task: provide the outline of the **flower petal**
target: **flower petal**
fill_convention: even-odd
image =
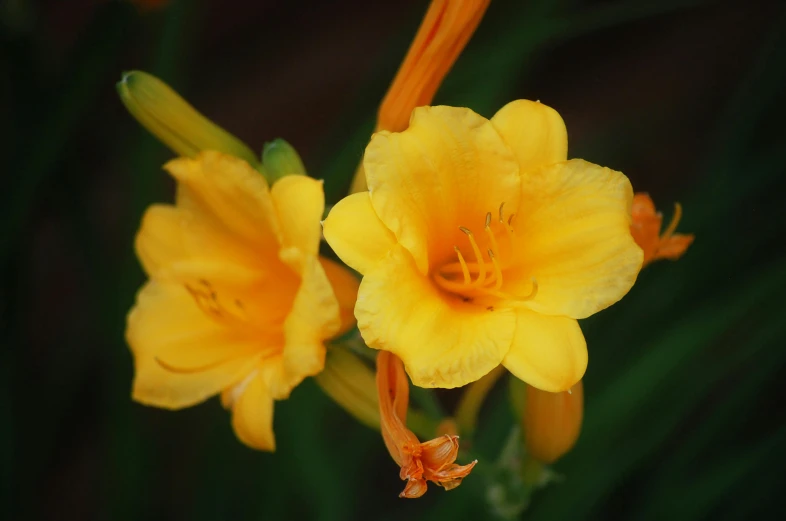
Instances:
[[[343,266],[325,257],[320,257],[319,261],[330,283],[339,305],[339,311],[341,326],[339,330],[334,334],[337,336],[341,335],[354,326],[356,322],[354,315],[354,308],[357,298],[358,288],[360,282],[356,276]]]
[[[462,386],[480,378],[499,364],[509,348],[515,326],[515,314],[509,310],[488,310],[462,302],[460,298],[452,298],[441,293],[417,269],[410,253],[398,244],[361,282],[355,313],[360,331],[369,347],[389,351],[401,358],[412,381],[416,386],[450,388]]]
[[[151,276],[156,276],[176,263],[185,260],[201,259],[208,263],[230,263],[246,267],[252,271],[260,261],[253,250],[236,241],[190,211],[167,205],[153,205],[145,212],[140,229],[136,237],[135,245],[136,251],[146,273]]]
[[[557,111],[541,103],[527,100],[516,100],[506,105],[493,116],[491,122],[516,156],[522,173],[538,167],[566,160],[568,143],[567,138],[567,131],[563,120]]]
[[[271,248],[271,244],[279,244],[281,237],[276,213],[267,183],[264,177],[241,159],[213,151],[204,151],[195,158],[178,158],[167,163],[164,168],[178,181],[177,206],[199,215],[220,230],[259,247]]]
[[[185,289],[179,285],[150,281],[138,293],[136,304],[128,316],[126,337],[135,359],[135,376],[133,386],[133,399],[141,403],[171,409],[187,407],[201,402],[241,379],[250,372],[256,362],[259,350],[253,338],[245,338],[233,334],[206,317]]]
[[[567,391],[583,377],[587,364],[587,352],[585,339],[576,320],[565,317],[543,315],[524,309],[518,309],[515,334],[510,348],[503,361],[503,365],[518,378],[539,389],[551,392]]]
[[[340,328],[339,305],[329,281],[321,265],[315,257],[309,257],[305,261],[301,284],[289,314],[284,323],[285,345],[283,353],[283,373],[279,382],[271,387],[274,399],[282,399],[288,397],[290,391],[306,377],[319,373],[324,366],[325,352],[324,341],[334,335]]]
[[[244,388],[232,407],[232,425],[237,436],[244,444],[259,450],[275,451],[275,439],[273,431],[273,413],[274,401],[261,374],[258,374],[245,384]]]
[[[353,269],[361,273],[369,271],[396,243],[396,239],[392,232],[383,224],[373,209],[368,192],[360,192],[349,196],[341,200],[332,208],[323,224],[323,232],[326,240],[340,258]]]
[[[270,193],[281,225],[282,243],[282,259],[290,259],[300,264],[303,256],[317,256],[321,234],[320,222],[324,211],[324,199],[323,182],[301,175],[288,175],[275,182]],[[292,252],[293,247],[296,251]]]
[[[428,268],[446,260],[445,255],[454,256],[453,247],[462,237],[458,227],[482,227],[487,211],[494,211],[503,203],[514,212],[518,206],[519,186],[518,165],[511,151],[488,120],[466,108],[438,106],[417,108],[413,113],[409,128],[401,133],[380,132],[374,135],[365,152],[364,165],[373,207],[380,219],[394,234],[400,243],[411,252],[421,273],[427,273]]]
[[[521,211],[514,220],[517,266],[511,273],[511,279],[518,282],[522,287],[506,287],[507,292],[525,294],[530,291],[532,277],[538,281],[538,296],[525,304],[532,310],[551,315],[563,315],[578,319],[587,317],[621,299],[634,284],[642,264],[642,250],[635,243],[630,233],[632,190],[629,180],[621,173],[576,159],[534,170],[523,176]]]

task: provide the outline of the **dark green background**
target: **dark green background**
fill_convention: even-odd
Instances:
[[[143,69],[168,81],[210,117],[255,148],[280,136],[299,149],[312,176],[325,178],[329,203],[341,196],[360,157],[378,104],[426,7],[426,2],[172,1],[166,10],[141,14],[123,1],[0,1],[0,115],[2,171],[0,239],[0,517],[15,520],[51,520],[487,519],[484,473],[475,473],[450,494],[434,487],[419,501],[397,499],[402,485],[377,433],[357,424],[308,381],[276,408],[277,454],[256,453],[237,443],[218,400],[174,414],[131,403],[132,359],[123,339],[124,317],[143,278],[132,251],[133,235],[146,205],[172,199],[172,185],[159,167],[172,155],[125,114],[113,87],[123,70]],[[786,15],[782,2],[494,0],[476,35],[439,92],[436,103],[469,106],[487,117],[512,98],[536,98],[558,109],[568,125],[571,154],[626,172],[638,191],[648,191],[669,218],[673,201],[682,201],[686,213],[679,229],[696,233],[696,242],[680,262],[661,262],[646,269],[629,295],[619,304],[582,323],[590,348],[584,432],[575,450],[555,466],[565,479],[536,496],[524,518],[542,520],[624,519],[663,520],[775,518],[782,511],[786,434],[783,380],[786,355],[786,217],[785,211]],[[478,452],[494,459],[514,420],[501,385],[482,413]],[[445,404],[455,403],[455,394],[442,393]]]

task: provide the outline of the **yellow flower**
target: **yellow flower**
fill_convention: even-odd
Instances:
[[[399,497],[412,498],[421,497],[427,490],[427,482],[430,481],[449,490],[457,488],[476,464],[477,460],[463,466],[454,463],[458,453],[458,436],[446,434],[423,443],[419,441],[415,434],[406,427],[406,420],[409,398],[409,385],[400,360],[395,356],[383,351],[378,354],[376,383],[378,390],[381,432],[386,446],[391,456],[401,469],[400,478],[408,482]]]
[[[491,0],[433,0],[410,47],[404,60],[379,108],[376,130],[403,131],[408,125],[413,109],[420,106],[430,105],[437,90],[478,26]],[[368,189],[361,168],[353,180],[352,193]]]
[[[232,424],[239,439],[253,448],[274,451],[275,443],[272,427],[273,401],[287,398],[291,390],[306,377],[320,372],[325,361],[325,340],[352,326],[351,310],[358,283],[346,269],[318,255],[320,236],[319,222],[325,206],[322,183],[305,176],[286,176],[269,188],[264,177],[240,159],[212,151],[170,161],[165,167],[177,182],[176,205],[156,205],[146,211],[135,247],[149,280],[141,290],[128,317],[127,338],[135,359],[134,399],[144,404],[171,409],[189,407],[221,392],[223,405],[232,410]]]
[[[361,335],[370,347],[389,351],[401,358],[415,386],[455,388],[476,380],[502,363],[512,374],[540,389],[556,392],[569,389],[583,377],[587,362],[586,344],[576,319],[585,318],[619,300],[632,287],[642,264],[642,252],[630,235],[632,190],[628,179],[621,173],[577,159],[567,161],[567,133],[559,113],[540,103],[521,100],[506,105],[490,121],[465,108],[427,107],[415,109],[409,128],[401,133],[379,132],[373,136],[363,159],[369,190],[344,198],[331,211],[323,226],[325,238],[345,263],[363,275],[355,311]]]
[[[580,380],[569,392],[551,393],[526,385],[526,393],[525,404],[522,420],[526,447],[529,455],[540,462],[550,464],[560,458],[574,446],[580,434],[583,416],[583,384]]]
[[[675,234],[676,229],[682,214],[681,205],[676,204],[673,218],[665,231],[661,235],[660,231],[663,217],[660,212],[656,212],[654,203],[647,193],[637,193],[634,197],[632,209],[632,219],[631,232],[637,244],[644,250],[644,266],[656,260],[664,259],[677,260],[683,255],[694,239],[694,234]]]

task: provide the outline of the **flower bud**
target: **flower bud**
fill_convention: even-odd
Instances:
[[[202,151],[215,150],[244,160],[259,171],[260,163],[253,151],[238,139],[206,118],[164,82],[149,74],[139,71],[131,71],[123,74],[123,78],[116,86],[122,102],[137,121],[178,155],[194,158]]]
[[[380,429],[380,417],[375,375],[373,371],[356,355],[350,351],[336,344],[328,348],[324,369],[314,377],[317,383],[327,395],[350,414],[363,424],[376,430]]]
[[[263,165],[266,175],[271,183],[280,178],[289,175],[306,175],[306,170],[299,155],[296,151],[289,143],[282,139],[278,138],[271,142],[265,143],[262,156]]]
[[[522,418],[526,449],[531,457],[543,463],[553,463],[569,451],[574,445],[580,433],[583,415],[583,382],[579,381],[570,391],[555,393],[543,391],[526,384],[524,411]]]

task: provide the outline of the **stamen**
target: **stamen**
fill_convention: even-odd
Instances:
[[[491,260],[494,268],[494,272],[495,280],[494,290],[499,290],[502,285],[502,272],[498,261],[493,251],[489,248],[488,253]]]
[[[504,224],[504,215],[503,211],[505,203],[504,202],[500,204],[499,211],[499,222],[502,224]]]
[[[668,227],[661,236],[661,240],[664,240],[670,238],[676,230],[678,224],[681,218],[682,214],[682,209],[680,203],[675,203],[675,210],[672,218]]]
[[[478,286],[482,285],[486,277],[486,268],[481,251],[474,237],[472,231],[460,225],[459,229],[467,235],[473,250],[479,269],[479,274],[477,279],[472,284],[472,286]]]
[[[466,262],[460,250],[457,246],[454,246],[454,250],[457,254],[463,275],[464,279],[464,285],[470,285],[471,279],[470,273]]]
[[[500,251],[497,244],[496,239],[493,232],[490,227],[492,214],[489,211],[486,216],[485,227],[484,229],[489,239],[491,245],[491,249],[496,251]]]
[[[524,302],[532,300],[537,296],[538,290],[538,283],[534,276],[531,280],[533,286],[531,292],[527,295],[523,296],[519,296],[513,295],[503,292],[492,290],[485,290],[491,295],[497,297],[504,300],[516,302]]]

